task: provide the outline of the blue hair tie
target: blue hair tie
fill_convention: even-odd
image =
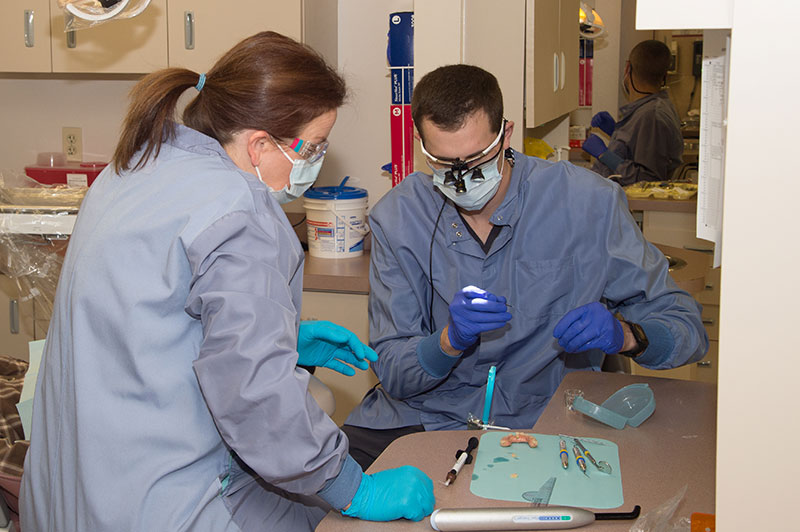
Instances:
[[[206,79],[206,75],[207,74],[203,73],[199,75],[199,78],[198,82],[195,87],[199,93],[202,89],[205,83]]]

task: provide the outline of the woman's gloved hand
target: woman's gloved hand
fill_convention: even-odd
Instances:
[[[567,313],[558,323],[555,327],[553,333],[559,344],[566,352],[575,353],[597,348],[601,349],[607,354],[616,354],[622,349],[624,341],[624,335],[621,323],[605,306],[598,302],[593,302],[577,308]]]
[[[481,333],[501,328],[512,318],[511,314],[507,312],[506,299],[495,295],[474,286],[467,286],[456,294],[449,306],[450,313],[448,331],[448,339],[452,347],[457,350],[462,351],[476,343]]]
[[[355,370],[352,366],[365,370],[369,367],[368,361],[377,361],[377,355],[371,348],[360,341],[355,334],[343,327],[328,321],[300,321],[297,350],[299,355],[297,364],[304,366],[317,366],[326,367],[348,376],[355,375]]]
[[[388,521],[403,518],[418,522],[433,511],[435,503],[432,480],[423,472],[415,467],[407,465],[398,468],[381,471],[371,475],[363,474],[360,485],[349,506],[341,512],[347,516],[373,521]]]
[[[591,120],[591,126],[596,127],[600,129],[608,135],[612,135],[615,129],[616,122],[610,114],[606,111],[600,111],[593,116]]]

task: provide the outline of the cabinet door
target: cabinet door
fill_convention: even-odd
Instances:
[[[481,67],[495,75],[502,90],[505,118],[516,123],[511,145],[518,148],[523,144],[523,133],[524,61],[524,50],[519,44],[525,40],[525,0],[505,0],[500,8],[496,2],[464,2],[464,41],[463,46],[464,62]]]
[[[69,48],[67,42],[68,34],[64,31],[65,25],[64,11],[58,7],[57,0],[50,0],[50,5],[52,36],[52,72],[73,73],[147,73],[167,66],[167,0],[152,0],[148,7],[138,16],[128,19],[113,20],[96,26],[75,31],[75,48]]]
[[[49,0],[3,0],[0,4],[0,72],[51,72],[50,49],[50,15]]]
[[[169,37],[169,66],[179,66],[199,72],[206,72],[222,54],[243,38],[262,31],[271,30],[302,41],[302,0],[239,0],[230,3],[200,2],[193,0],[170,0],[168,17]]]
[[[5,275],[0,275],[0,353],[22,360],[28,361],[28,343],[34,339],[32,300],[20,301],[19,290],[15,280]]]
[[[538,126],[561,115],[558,107],[559,87],[558,71],[560,58],[559,53],[559,2],[551,0],[527,0],[526,49],[526,85],[525,92],[526,112],[526,127],[530,128]]]
[[[368,305],[368,296],[364,294],[355,294],[303,291],[301,320],[326,320],[339,324],[354,333],[365,344],[369,342]],[[342,424],[354,407],[358,405],[363,397],[379,381],[371,369],[365,371],[357,370],[354,376],[348,377],[327,368],[319,367],[313,374],[329,387],[333,393],[336,405],[332,418],[338,425]]]
[[[579,57],[579,0],[561,0],[560,4],[559,27],[559,82],[558,107],[560,114],[565,114],[574,110],[578,107],[578,79]]]

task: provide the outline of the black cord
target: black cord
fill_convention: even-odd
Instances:
[[[302,219],[295,224],[292,225],[293,228],[295,228],[302,224],[306,219],[306,218],[305,214]]]
[[[435,239],[435,235],[437,227],[447,201],[448,200],[444,199],[433,228],[430,244],[429,259],[429,275],[430,297],[429,311],[430,327],[431,335],[436,331],[433,314],[433,309],[434,289],[432,275],[432,266],[433,250]]]

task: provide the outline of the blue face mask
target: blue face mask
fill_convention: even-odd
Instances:
[[[314,184],[320,171],[325,156],[320,157],[312,165],[305,159],[301,158],[293,160],[279,144],[273,140],[276,145],[284,155],[292,164],[292,169],[289,176],[289,184],[277,191],[268,186],[273,197],[281,204],[285,204],[297,199]],[[256,166],[257,173],[261,179],[260,172]]]
[[[445,184],[447,168],[431,168],[433,172],[433,183],[442,193],[459,207],[467,211],[474,211],[482,209],[495,195],[502,179],[502,175],[505,159],[503,156],[499,170],[496,157],[468,171],[464,178],[466,192],[457,192],[453,186]],[[472,180],[478,170],[483,176],[483,180]]]

